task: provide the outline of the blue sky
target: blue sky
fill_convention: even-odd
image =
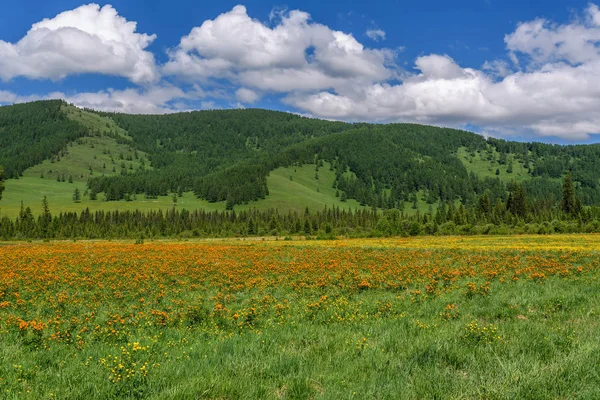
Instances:
[[[291,111],[315,117],[353,121],[391,122],[402,121],[464,128],[485,134],[512,139],[570,143],[597,143],[600,126],[600,30],[600,11],[595,3],[584,1],[509,1],[505,0],[433,1],[310,1],[277,3],[267,1],[219,2],[135,0],[91,3],[69,0],[51,1],[5,2],[0,18],[0,104],[7,104],[43,98],[64,98],[80,106],[125,112],[158,113],[211,108],[256,107]]]

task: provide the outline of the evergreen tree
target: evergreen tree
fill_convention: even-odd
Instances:
[[[575,192],[573,180],[571,171],[569,170],[566,175],[563,182],[562,197],[561,208],[563,211],[565,213],[572,216],[576,214],[577,209]]]
[[[507,209],[514,215],[523,218],[527,215],[527,198],[525,189],[523,185],[513,182],[513,189],[510,194],[507,203]]]
[[[306,219],[304,223],[304,232],[306,235],[310,235],[312,232],[311,225],[308,219]]]
[[[226,210],[233,210],[235,205],[235,200],[233,196],[231,195],[230,194],[227,198],[226,203]]]
[[[42,237],[49,237],[49,230],[52,219],[51,212],[50,214],[49,204],[46,196],[44,196],[42,203],[42,213],[38,219],[40,230]]]
[[[254,221],[251,217],[248,222],[247,229],[247,231],[249,235],[255,235],[256,233],[256,229]]]
[[[81,200],[81,196],[80,192],[78,188],[75,188],[73,195],[73,200],[75,203],[79,203]]]
[[[2,198],[2,194],[4,190],[5,186],[4,185],[4,170],[2,166],[0,166],[0,201]]]
[[[478,210],[481,214],[485,215],[489,215],[491,213],[492,207],[492,206],[488,192],[484,192],[479,198],[478,204],[479,208]]]

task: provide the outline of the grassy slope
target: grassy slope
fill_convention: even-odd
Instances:
[[[135,159],[135,150],[127,145],[120,144],[115,140],[107,136],[101,137],[91,137],[83,138],[80,143],[71,143],[67,148],[68,152],[59,159],[46,160],[42,163],[30,168],[24,172],[23,177],[41,177],[43,172],[44,179],[56,180],[57,176],[64,175],[66,179],[70,174],[74,180],[85,182],[92,176],[105,175],[114,175],[120,173],[123,164],[128,171],[140,169],[142,159],[146,160],[144,169],[150,169],[145,153],[137,152],[139,159]],[[126,160],[129,156],[133,160]]]
[[[83,195],[85,188],[85,181],[75,180],[73,184],[66,182],[57,182],[54,175],[53,179],[39,177],[39,165],[26,172],[25,177],[18,180],[7,180],[6,190],[0,203],[1,214],[16,218],[20,208],[21,201],[32,209],[35,214],[40,213],[42,197],[47,196],[52,212],[81,211],[87,208],[91,210],[165,210],[173,206],[172,196],[163,196],[156,199],[146,199],[140,194],[135,201],[104,202],[102,193],[98,195],[98,200],[93,201],[84,195],[80,203],[73,203],[72,196],[76,186]],[[315,180],[315,165],[305,165],[301,167],[280,168],[272,171],[268,179],[270,194],[266,199],[241,206],[237,206],[236,210],[255,208],[260,209],[276,208],[283,211],[289,210],[304,211],[306,206],[312,211],[334,206],[344,209],[350,208],[356,209],[361,207],[354,199],[343,203],[335,195],[335,191],[332,187],[334,175],[327,164],[319,170],[319,180]],[[183,198],[178,198],[177,207],[188,209],[225,210],[225,202],[213,203],[198,199],[191,193],[184,193]],[[66,165],[61,171],[69,171],[71,167],[75,170],[78,166],[69,164],[72,160],[63,159],[53,164],[45,162],[57,169],[57,165]],[[101,148],[95,147],[102,154]],[[288,180],[291,174],[293,181]]]
[[[62,107],[62,111],[66,113],[67,117],[89,128],[92,132],[103,133],[113,132],[121,136],[121,137],[131,139],[131,137],[127,135],[127,132],[121,128],[110,118],[101,116],[97,114],[84,111],[70,105]]]
[[[145,199],[143,195],[130,202],[103,202],[101,193],[96,201],[92,201],[85,195],[80,203],[73,203],[72,196],[76,186],[82,195],[85,191],[85,183],[92,176],[120,174],[123,163],[129,171],[139,169],[143,159],[146,169],[151,168],[145,154],[126,144],[121,144],[105,134],[115,133],[124,138],[129,138],[126,132],[115,124],[112,119],[83,111],[71,106],[65,106],[63,110],[72,119],[88,127],[92,136],[69,144],[67,151],[59,160],[48,160],[25,171],[23,179],[7,181],[4,197],[0,204],[1,214],[13,217],[17,215],[22,201],[33,209],[34,213],[39,212],[42,197],[47,196],[54,212],[90,210],[164,210],[173,206],[172,196],[166,196],[155,199]],[[334,174],[327,163],[319,169],[319,180],[315,179],[315,165],[281,168],[272,171],[268,179],[269,195],[266,199],[235,207],[238,210],[254,208],[261,209],[276,208],[283,211],[292,210],[301,212],[307,207],[313,211],[333,206],[345,209],[349,208],[356,209],[362,207],[355,200],[341,201],[335,194],[336,190],[332,188]],[[521,163],[514,161],[513,174],[507,174],[505,165],[499,167],[497,162],[483,159],[484,153],[471,156],[462,148],[457,155],[468,169],[483,177],[495,177],[495,168],[501,168],[501,179],[520,181],[529,177]],[[178,199],[177,207],[189,209],[225,210],[225,202],[211,203],[197,199],[190,193],[185,193],[183,197]],[[417,209],[422,213],[429,212],[429,205],[423,201],[423,193],[418,193]],[[404,211],[408,213],[416,212],[411,202],[405,202]],[[75,183],[57,182],[57,176],[64,176],[67,180],[71,175]],[[434,211],[438,204],[433,204]]]
[[[498,163],[498,154],[494,149],[493,160],[487,160],[487,152],[476,152],[474,157],[472,157],[465,148],[460,148],[457,154],[458,159],[462,162],[469,172],[473,172],[481,178],[494,178],[498,177],[505,182],[509,182],[513,180],[520,182],[530,179],[531,176],[527,170],[519,160],[513,160],[513,173],[507,173],[507,164],[502,165]],[[496,175],[496,169],[499,169],[500,174]]]
[[[319,168],[319,179],[315,179],[316,165],[312,164],[295,167],[279,168],[271,172],[267,180],[270,195],[264,200],[253,202],[239,209],[255,207],[261,209],[276,208],[282,210],[293,210],[301,212],[307,207],[312,210],[322,209],[326,206],[334,206],[343,209],[350,208],[354,209],[361,208],[358,202],[350,199],[346,202],[341,202],[339,198],[335,196],[336,189],[332,188],[335,177],[334,172],[329,170],[329,164],[325,163],[323,167]]]
[[[123,162],[128,170],[136,170],[141,168],[141,161],[145,159],[145,169],[151,168],[144,153],[137,150],[138,160],[135,156],[136,150],[127,144],[121,144],[105,134],[114,132],[125,138],[129,138],[126,132],[119,127],[110,119],[66,105],[63,110],[72,119],[83,124],[90,129],[91,136],[69,144],[67,151],[60,159],[48,160],[25,171],[22,179],[6,181],[6,190],[0,203],[0,213],[14,218],[19,212],[21,201],[37,214],[40,210],[43,197],[47,196],[53,212],[81,211],[87,208],[91,210],[164,210],[173,206],[173,196],[165,196],[154,199],[145,199],[143,195],[137,196],[134,201],[104,202],[102,193],[95,202],[83,195],[86,189],[86,183],[90,176],[111,175],[120,173]],[[300,167],[279,168],[272,172],[268,178],[269,195],[266,199],[241,206],[236,206],[236,210],[255,208],[260,209],[276,208],[283,211],[291,210],[302,211],[307,207],[313,211],[333,206],[356,209],[361,207],[355,200],[341,202],[335,195],[335,191],[332,187],[334,175],[327,164],[319,170],[319,180],[315,179],[315,165],[307,165]],[[177,207],[189,209],[225,210],[225,202],[213,203],[198,199],[191,193],[185,193],[182,198],[178,198]],[[80,203],[74,203],[72,197],[76,187],[81,191],[82,199]],[[66,180],[72,175],[73,183],[56,181],[58,176],[64,176]]]

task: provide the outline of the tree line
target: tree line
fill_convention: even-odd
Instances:
[[[307,209],[302,213],[292,211],[284,213],[274,209],[264,210],[190,211],[174,207],[166,211],[91,211],[87,209],[80,213],[70,212],[53,215],[46,198],[42,201],[41,212],[36,219],[31,208],[22,206],[18,217],[14,219],[4,217],[0,219],[0,237],[6,240],[21,239],[168,238],[263,236],[304,236],[327,239],[342,236],[351,237],[482,234],[596,232],[600,232],[600,207],[583,206],[575,193],[572,177],[569,173],[562,183],[562,198],[560,204],[544,207],[529,201],[524,185],[513,184],[507,200],[492,201],[488,191],[479,196],[474,204],[468,205],[451,201],[441,203],[435,211],[408,213],[397,209],[381,210],[375,209],[343,210],[338,207],[333,207],[314,212]]]
[[[88,183],[88,193],[91,199],[102,193],[107,201],[127,200],[141,194],[149,198],[192,190],[197,197],[213,202],[226,201],[228,209],[268,196],[267,177],[274,168],[313,163],[319,168],[326,161],[335,172],[334,187],[342,199],[356,199],[362,206],[402,210],[406,202],[417,204],[419,195],[430,205],[460,201],[466,208],[474,208],[482,195],[487,194],[493,204],[499,201],[507,204],[514,185],[499,176],[481,176],[469,170],[456,155],[465,150],[471,159],[477,157],[506,168],[507,174],[512,174],[513,166],[520,164],[527,172],[527,177],[520,177],[530,205],[547,209],[561,201],[561,180],[570,170],[575,192],[582,205],[600,205],[600,145],[559,146],[540,143],[523,143],[487,138],[465,131],[412,124],[389,124],[385,125],[323,121],[275,111],[249,109],[188,112],[170,115],[136,115],[98,113],[112,119],[128,136],[114,135],[114,139],[146,153],[153,170],[124,170],[116,176],[93,176]],[[7,178],[18,178],[25,169],[55,155],[70,142],[90,133],[87,128],[67,118],[62,101],[43,101],[0,108],[0,164],[5,165]]]
[[[351,124],[310,119],[284,113],[261,110],[223,110],[185,113],[166,116],[137,116],[121,114],[101,114],[110,117],[133,138],[133,144],[148,154],[154,170],[136,172],[109,177],[96,177],[90,180],[89,187],[95,193],[108,193],[107,200],[120,200],[138,193],[153,197],[171,192],[192,191],[200,198],[213,202],[225,201],[232,206],[263,198],[268,194],[266,178],[274,168],[327,161],[336,172],[335,188],[346,198],[357,199],[362,205],[386,208],[397,208],[407,201],[413,201],[417,193],[425,193],[427,203],[432,204],[460,199],[466,206],[487,191],[494,202],[498,199],[505,201],[509,188],[506,179],[483,177],[468,171],[456,154],[463,148],[472,156],[478,154],[506,167],[507,173],[512,174],[514,164],[521,163],[528,173],[526,187],[530,198],[537,200],[549,195],[556,200],[560,197],[560,186],[556,182],[570,170],[577,185],[575,189],[584,205],[600,205],[600,145],[559,146],[540,143],[519,143],[484,137],[465,131],[412,124],[394,124],[380,125],[361,123]]]
[[[88,134],[88,129],[76,122],[69,119],[61,109],[66,103],[59,100],[36,102],[0,107],[0,164],[5,167],[6,178],[18,179],[27,168],[38,164],[47,159],[51,159],[71,142]]]

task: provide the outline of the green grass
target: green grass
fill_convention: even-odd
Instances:
[[[91,133],[95,135],[99,134],[114,133],[126,139],[132,139],[125,130],[120,127],[109,117],[103,117],[97,114],[85,111],[70,105],[68,105],[61,108],[63,112],[67,115],[67,117],[89,128]]]
[[[155,199],[147,199],[142,195],[138,195],[135,201],[128,202],[124,201],[106,202],[102,200],[104,194],[99,194],[96,201],[90,200],[88,196],[83,196],[86,186],[84,182],[77,181],[72,184],[65,182],[56,182],[55,180],[26,177],[18,180],[7,180],[6,189],[0,202],[0,212],[4,215],[13,218],[18,215],[22,200],[25,207],[30,207],[35,215],[39,214],[42,208],[41,204],[43,197],[47,196],[52,213],[69,212],[80,212],[88,208],[92,211],[100,210],[111,211],[140,210],[144,211],[153,210],[166,210],[173,207],[173,196],[161,196]],[[194,209],[219,210],[225,209],[225,203],[211,203],[197,199],[191,192],[184,194],[182,198],[178,198],[176,207],[190,210]],[[76,187],[80,190],[82,197],[81,203],[73,203],[73,193]]]
[[[6,181],[6,189],[0,202],[0,212],[4,215],[15,218],[18,214],[22,201],[25,207],[30,206],[35,215],[41,211],[41,202],[45,195],[48,199],[52,212],[80,212],[88,208],[92,211],[101,210],[165,210],[174,206],[172,195],[159,197],[155,199],[146,199],[144,195],[138,195],[131,201],[105,202],[101,192],[93,202],[85,195],[87,179],[97,176],[109,176],[119,174],[124,167],[128,172],[151,168],[146,154],[126,144],[122,144],[106,134],[117,134],[124,138],[129,138],[126,132],[115,124],[112,119],[78,109],[72,106],[65,106],[63,110],[67,116],[89,128],[90,136],[68,144],[67,149],[57,156],[25,171],[21,179]],[[334,172],[329,170],[330,165],[326,163],[319,171],[319,179],[315,178],[315,165],[281,168],[272,171],[267,181],[270,194],[266,199],[236,206],[236,210],[276,208],[284,212],[291,210],[302,212],[307,207],[312,211],[334,206],[343,209],[357,209],[362,207],[355,200],[343,202],[335,194],[336,190],[332,188],[335,177]],[[225,202],[211,203],[198,199],[191,193],[184,193],[183,197],[177,199],[176,207],[191,210],[201,209],[210,210],[225,210]],[[78,203],[73,203],[73,195],[75,188],[79,189],[83,199]],[[58,182],[57,178],[64,178],[67,182]],[[67,183],[71,177],[74,183]]]
[[[129,173],[142,168],[142,161],[144,165],[143,169],[152,169],[145,153],[134,150],[128,145],[120,144],[115,140],[107,136],[99,137],[86,137],[68,145],[65,152],[51,160],[47,160],[26,170],[23,174],[24,177],[43,177],[48,180],[56,180],[58,176],[64,176],[66,180],[70,175],[73,180],[87,182],[90,177],[100,176],[104,175],[109,176],[119,174],[124,167]]]
[[[508,164],[501,164],[498,162],[499,154],[494,150],[492,154],[492,160],[487,160],[487,151],[475,152],[473,157],[463,146],[457,151],[457,156],[469,172],[473,172],[480,178],[499,178],[505,182],[509,182],[513,180],[520,183],[526,180],[531,179],[531,175],[520,160],[513,160],[513,173],[507,173]],[[496,175],[497,168],[501,173]]]
[[[343,203],[339,197],[335,197],[336,191],[332,186],[335,179],[335,173],[329,169],[329,163],[324,163],[324,166],[319,168],[317,180],[316,177],[316,165],[312,164],[282,168],[277,169],[271,172],[267,179],[269,194],[266,199],[250,203],[246,206],[239,207],[240,209],[249,208],[265,209],[274,208],[281,210],[294,210],[302,213],[307,206],[311,210],[322,210],[325,206],[330,207],[334,206],[343,209],[351,208],[355,210],[363,207],[356,201],[351,199]]]
[[[5,399],[106,399],[111,398],[196,399],[596,399],[600,390],[600,288],[598,235],[554,236],[549,247],[540,236],[434,238],[326,241],[242,241],[158,242],[141,244],[96,242],[57,242],[0,246],[0,280],[5,288],[0,299],[0,392]],[[31,327],[30,320],[45,323],[40,332]],[[145,364],[148,375],[139,374]]]
[[[54,175],[76,173],[79,163],[76,159],[81,159],[86,153],[98,155],[95,161],[101,164],[106,156],[102,154],[102,149],[116,149],[109,144],[117,144],[113,139],[104,138],[92,138],[97,144],[93,150],[89,145],[75,145],[70,149],[71,158],[63,157],[60,161],[52,163],[47,161],[26,171],[23,178],[6,181],[6,189],[0,202],[0,213],[13,218],[18,215],[22,200],[25,207],[29,206],[36,215],[40,213],[42,200],[45,195],[48,199],[51,212],[80,212],[88,208],[92,211],[101,210],[107,211],[120,210],[166,210],[173,207],[173,196],[160,196],[155,199],[147,199],[142,195],[137,195],[133,201],[104,202],[101,192],[94,201],[83,195],[86,189],[85,180],[75,178],[73,183],[57,182],[55,178],[40,178],[38,173],[52,169]],[[266,199],[234,207],[237,210],[277,208],[281,211],[295,210],[302,213],[307,207],[312,211],[334,206],[344,209],[351,208],[355,210],[362,207],[355,200],[341,202],[332,187],[335,175],[327,165],[319,169],[319,180],[315,179],[315,165],[306,165],[299,167],[279,168],[271,173],[267,180],[270,193]],[[212,203],[196,198],[190,191],[177,199],[176,208],[192,210],[202,209],[210,211],[216,210],[225,211],[225,202]],[[80,190],[83,199],[78,203],[73,203],[73,193],[76,187]],[[127,149],[117,147],[118,152]]]

